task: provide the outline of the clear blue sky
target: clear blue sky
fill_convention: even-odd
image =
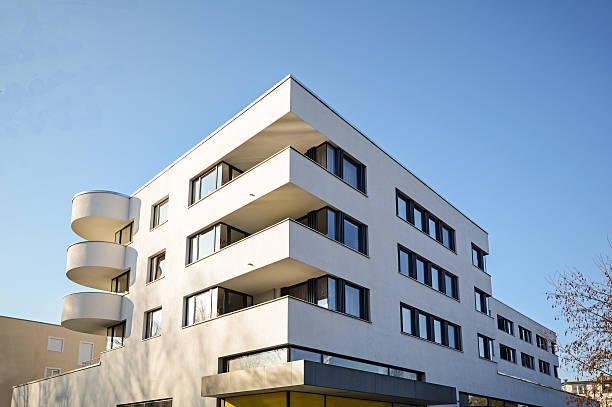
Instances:
[[[66,247],[79,239],[69,227],[72,194],[85,189],[109,189],[129,194],[290,72],[368,136],[490,233],[489,267],[495,296],[561,333],[564,329],[545,298],[546,277],[570,265],[593,271],[593,258],[608,249],[606,239],[612,231],[610,165],[612,146],[612,2],[606,1],[401,1],[203,2],[59,0],[4,2],[0,5],[0,159],[2,284],[0,290],[0,314],[59,323],[62,295],[84,289],[65,278]]]

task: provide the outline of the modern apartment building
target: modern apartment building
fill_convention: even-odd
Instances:
[[[563,390],[574,394],[579,397],[591,399],[596,401],[600,407],[612,407],[612,378],[607,376],[603,376],[594,380],[572,381],[563,381],[562,386]]]
[[[69,329],[106,336],[108,347],[97,364],[77,372],[14,388],[13,406],[244,406],[341,406],[384,407],[414,405],[473,406],[561,406],[566,401],[557,372],[553,332],[492,297],[491,277],[484,264],[489,250],[487,233],[356,129],[295,79],[289,75],[131,195],[104,191],[81,192],[73,197],[71,227],[83,241],[68,247],[66,276],[74,282],[101,291],[67,294],[63,300],[62,324]]]
[[[96,362],[101,351],[105,349],[106,339],[98,335],[87,334],[73,331],[59,325],[8,317],[0,315],[0,407],[9,407],[11,402],[13,386],[32,381],[65,373]]]

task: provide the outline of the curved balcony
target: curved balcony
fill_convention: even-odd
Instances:
[[[63,297],[62,312],[62,320],[61,325],[66,328],[78,332],[102,335],[106,335],[106,327],[116,324],[122,321],[121,316],[121,307],[123,296],[111,293],[95,292],[83,292],[70,294]]]
[[[74,244],[68,247],[67,253],[66,276],[72,281],[78,284],[92,288],[109,291],[111,280],[125,270],[124,263],[126,247],[122,245],[114,243],[102,241],[87,241]]]
[[[128,215],[129,203],[130,197],[119,193],[108,191],[86,191],[77,194],[73,197],[72,206],[71,227],[74,232],[81,237],[87,240],[91,240],[114,241],[114,233],[124,225],[129,220]]]

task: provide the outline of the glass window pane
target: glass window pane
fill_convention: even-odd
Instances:
[[[227,313],[237,311],[245,307],[245,297],[243,294],[234,292],[233,291],[225,290],[226,302],[226,308],[225,312]]]
[[[128,226],[122,229],[121,232],[121,244],[127,244],[131,242],[131,225],[128,225]]]
[[[427,316],[423,314],[419,313],[418,319],[419,321],[419,335],[421,338],[428,339],[427,330]]]
[[[409,276],[409,267],[410,261],[409,254],[403,250],[399,249],[399,269],[400,273]]]
[[[197,259],[201,259],[211,254],[215,251],[215,228],[211,228],[198,236],[198,252]]]
[[[423,224],[422,220],[423,216],[422,212],[417,208],[415,206],[414,211],[414,224],[418,229],[423,230]]]
[[[331,147],[330,145],[326,144],[326,169],[335,174],[337,173],[335,163],[335,148]]]
[[[418,380],[418,376],[416,373],[403,370],[399,369],[389,368],[389,375],[394,377],[398,377],[411,380]]]
[[[246,233],[233,228],[231,228],[230,231],[230,237],[229,244],[232,244],[246,237]]]
[[[214,191],[217,187],[217,169],[215,168],[209,172],[202,177],[200,183],[200,197],[204,197]]]
[[[434,290],[439,290],[439,271],[436,267],[432,265],[431,268],[431,274],[432,288],[436,289]]]
[[[412,310],[404,307],[401,308],[402,326],[402,330],[404,333],[413,334],[412,329]]]
[[[403,198],[398,195],[397,198],[397,215],[401,218],[405,220],[408,220],[407,213],[407,203]]]
[[[478,291],[475,291],[475,307],[477,311],[483,312],[482,308],[481,295]]]
[[[317,279],[317,305],[323,307],[328,308],[328,277],[322,277]]]
[[[359,226],[347,219],[344,219],[344,244],[358,251],[359,249]]]
[[[157,221],[158,225],[166,221],[168,216],[168,202],[166,199],[166,201],[160,204],[158,208]]]
[[[160,308],[160,310],[154,311],[152,312],[151,319],[151,332],[150,336],[156,336],[161,334],[162,313]]]
[[[187,297],[186,306],[186,319],[185,324],[188,325],[192,325],[195,321],[194,322],[195,308],[195,300],[196,296],[192,296],[188,298]]]
[[[478,267],[478,251],[474,248],[472,248],[472,257],[473,265],[477,267]]]
[[[360,306],[360,292],[361,290],[355,287],[351,286],[347,284],[345,287],[345,312],[350,315],[357,317],[361,317]]]
[[[227,246],[229,241],[229,237],[228,226],[224,224],[219,224],[214,227],[215,231],[215,242],[214,251],[217,251]]]
[[[327,236],[335,240],[336,240],[336,214],[334,211],[327,209]]]
[[[124,274],[118,277],[117,280],[116,292],[119,293],[123,293],[128,291],[128,285],[129,273],[124,273]]]
[[[346,158],[343,158],[343,178],[347,183],[356,188],[358,187],[358,167]]]
[[[164,274],[165,266],[165,253],[160,255],[156,258],[155,279],[161,278]]]
[[[442,323],[440,320],[434,319],[434,336],[433,340],[437,343],[441,344],[442,342]]]
[[[421,260],[417,258],[416,261],[416,277],[419,282],[425,283],[425,263]]]
[[[224,163],[220,163],[217,167],[217,188],[219,188],[230,180],[230,168],[228,164]]]
[[[189,239],[191,244],[190,247],[190,257],[189,261],[190,263],[195,261],[199,259],[198,247],[199,235],[198,237],[197,235]]]
[[[288,290],[288,295],[294,297],[308,301],[308,287],[307,283],[303,283],[296,286],[290,287]]]
[[[454,288],[453,277],[447,274],[446,273],[444,277],[445,281],[446,294],[452,297],[456,297],[454,290]]]
[[[200,179],[198,178],[192,181],[192,203],[194,203],[200,199],[201,198],[200,191]]]
[[[444,226],[442,226],[442,244],[448,248],[451,248],[451,231],[447,228]]]
[[[328,227],[328,214],[327,216],[328,208],[324,208],[316,212],[315,217],[316,215],[316,228],[319,232],[327,235]]]
[[[290,348],[290,361],[305,360],[321,363],[322,361],[322,356],[319,352],[314,352],[297,348]]]
[[[429,218],[429,234],[432,238],[437,239],[437,221],[431,218]]]
[[[332,310],[336,310],[337,309],[336,296],[336,279],[334,278],[328,278],[328,309]]]
[[[448,339],[448,345],[449,347],[457,349],[458,348],[457,337],[457,329],[454,325],[448,324],[448,333],[447,331]]]
[[[113,342],[112,347],[114,348],[118,347],[123,346],[123,340],[125,327],[125,323],[123,323],[118,325],[113,328]]]
[[[194,305],[195,309],[194,314],[194,323],[200,322],[211,319],[211,289],[204,292],[194,296]]]
[[[323,354],[323,363],[333,365],[364,371],[386,375],[388,374],[388,369],[387,367],[375,365],[368,363],[357,361],[352,360],[341,357]]]
[[[243,356],[228,360],[227,365],[227,371],[233,371],[254,368],[265,366],[279,365],[287,362],[288,351],[287,348],[280,348],[249,355]]]

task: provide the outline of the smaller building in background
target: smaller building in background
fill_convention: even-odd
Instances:
[[[12,386],[43,378],[61,374],[96,362],[101,351],[105,349],[106,343],[106,338],[101,336],[74,332],[59,325],[8,317],[0,316],[0,407],[11,406]]]
[[[594,380],[582,381],[564,381],[562,384],[562,390],[575,394],[579,396],[595,400],[598,402],[600,407],[612,407],[612,377],[601,377]]]

